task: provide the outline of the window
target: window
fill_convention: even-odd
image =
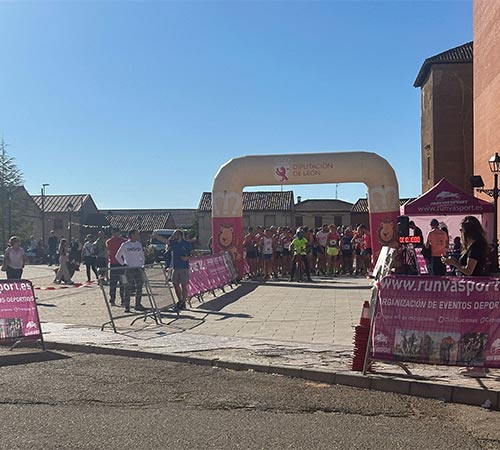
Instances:
[[[321,227],[323,224],[323,217],[321,216],[314,216],[314,227],[317,228]]]
[[[300,227],[303,226],[303,216],[296,216],[296,227]]]
[[[54,229],[62,230],[63,228],[63,220],[59,218],[55,218],[54,221]]]
[[[265,215],[264,218],[264,227],[267,228],[273,226],[275,226],[276,220],[276,216],[274,215]]]
[[[342,226],[343,224],[343,217],[341,216],[334,216],[334,223],[338,226]]]

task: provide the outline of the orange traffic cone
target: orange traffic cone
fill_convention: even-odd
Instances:
[[[363,305],[361,317],[360,321],[360,325],[369,327],[371,322],[370,305],[368,301],[365,301]]]

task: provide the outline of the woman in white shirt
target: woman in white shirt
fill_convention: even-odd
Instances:
[[[21,279],[23,270],[25,263],[26,258],[24,249],[20,245],[20,239],[16,236],[12,236],[9,240],[9,247],[5,250],[3,267],[7,274],[7,279]]]

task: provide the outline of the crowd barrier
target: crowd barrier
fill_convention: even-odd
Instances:
[[[500,279],[485,277],[461,277],[401,276],[388,275],[379,281],[378,296],[374,306],[371,328],[369,358],[375,360],[382,360],[396,362],[409,362],[477,367],[500,368]]]
[[[99,284],[110,320],[101,325],[101,331],[109,324],[115,333],[117,332],[115,321],[124,318],[132,319],[131,325],[140,319],[145,320],[149,318],[153,319],[157,324],[162,323],[162,312],[172,309],[175,304],[174,297],[167,279],[164,267],[161,263],[157,263],[138,268],[118,267],[108,268],[109,283],[104,284],[104,280],[100,280]],[[145,307],[146,311],[138,311],[134,310],[137,288],[141,289],[141,305]],[[124,312],[124,299],[130,295],[130,312]],[[116,283],[116,289],[114,303],[112,303],[111,290]]]
[[[162,323],[162,313],[174,312],[177,316],[180,312],[175,309],[176,302],[171,279],[171,270],[166,268],[163,263],[154,263],[141,268],[131,269],[124,267],[110,268],[108,272],[110,283],[105,284],[102,280],[99,284],[110,319],[101,326],[102,331],[109,324],[116,333],[115,319],[132,318],[132,323],[141,318],[145,320],[151,318],[157,323]],[[190,258],[190,272],[188,290],[189,299],[196,298],[201,302],[205,293],[209,292],[215,295],[215,290],[236,284],[238,279],[238,274],[231,257],[228,253],[216,255],[209,255]],[[134,270],[140,272],[142,287],[142,305],[149,310],[138,312],[134,311],[135,299],[134,291],[130,293],[130,313],[125,313],[120,304],[126,288],[130,290],[127,274]],[[111,302],[110,292],[111,288],[110,284],[116,283],[115,306]],[[248,267],[245,262],[242,267]]]
[[[209,255],[192,258],[190,260],[190,276],[188,290],[188,296],[191,298],[196,297],[201,301],[205,293],[209,292],[214,293],[215,289],[220,289],[224,290],[225,286],[236,284],[238,277],[232,258],[227,252],[219,255]]]

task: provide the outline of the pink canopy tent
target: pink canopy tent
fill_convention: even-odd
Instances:
[[[494,207],[492,202],[487,202],[468,194],[457,187],[443,177],[436,185],[416,199],[408,202],[401,206],[401,214],[409,216],[414,221],[417,226],[421,228],[425,236],[430,229],[430,222],[434,217],[440,222],[444,222],[448,229],[451,241],[456,236],[460,236],[460,223],[463,217],[467,215],[471,215],[476,217],[481,221],[491,242],[493,231],[493,217]]]

